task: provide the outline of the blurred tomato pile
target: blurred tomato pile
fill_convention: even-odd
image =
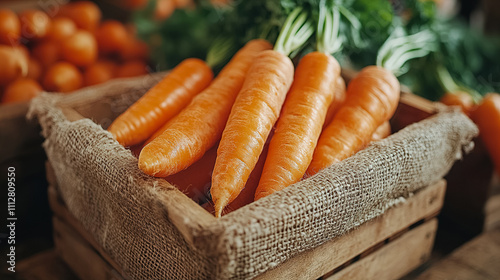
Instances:
[[[146,74],[148,70],[148,59],[149,53],[147,45],[135,37],[134,28],[115,20],[103,20],[101,11],[95,3],[88,1],[77,1],[59,7],[52,16],[41,10],[32,9],[22,11],[18,13],[8,9],[0,9],[0,61],[4,64],[0,68],[0,89],[1,103],[23,102],[31,99],[42,91],[60,92],[67,93],[83,87],[98,84],[119,77],[130,77]]]

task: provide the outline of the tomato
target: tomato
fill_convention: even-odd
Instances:
[[[0,45],[0,60],[1,64],[0,69],[0,86],[4,86],[8,84],[18,78],[26,75],[28,71],[28,59],[26,55],[22,49],[4,45]]]
[[[13,11],[6,9],[0,9],[0,44],[16,45],[19,39],[21,31],[21,25],[18,17]]]
[[[117,67],[117,65],[111,61],[99,61],[94,64],[86,68],[84,72],[84,82],[85,86],[89,86],[99,84],[107,81],[114,78]]]
[[[123,47],[120,52],[120,57],[125,61],[134,60],[136,59],[147,60],[149,56],[149,48],[147,44],[146,43],[131,36],[131,37],[128,41]]]
[[[157,0],[155,10],[155,14],[154,16],[156,20],[164,20],[168,18],[174,11],[176,7],[176,3],[172,0]]]
[[[94,36],[90,32],[83,30],[79,30],[68,38],[62,42],[61,48],[61,52],[63,59],[77,66],[84,67],[92,64],[96,61],[98,54],[98,50],[97,43]]]
[[[127,43],[129,39],[129,35],[124,25],[116,20],[108,20],[103,22],[96,32],[96,37],[100,52],[107,53],[115,53],[121,51],[122,49]]]
[[[50,39],[56,41],[61,42],[66,39],[70,36],[74,34],[77,30],[76,24],[70,19],[66,17],[58,17],[53,19],[50,27],[46,36]]]
[[[123,64],[123,65],[118,68],[116,75],[116,77],[132,77],[144,75],[148,73],[148,68],[147,64],[143,61],[139,60],[133,60]]]
[[[19,14],[19,18],[21,23],[21,33],[22,37],[29,40],[34,39],[39,39],[44,37],[47,33],[50,27],[51,21],[47,14],[45,12],[38,10],[30,10],[32,9],[23,11]]]
[[[32,49],[32,56],[38,60],[45,69],[49,67],[56,62],[61,59],[60,52],[60,44],[53,40],[43,40],[35,45]]]
[[[83,78],[81,73],[77,67],[67,62],[57,62],[48,69],[43,79],[43,86],[45,90],[50,91],[61,92],[65,93],[73,91],[82,87],[83,83]]]
[[[99,24],[101,20],[102,15],[101,11],[98,6],[94,3],[90,1],[78,1],[66,5],[67,7],[61,11],[61,15],[67,16],[73,20],[78,28],[84,29],[91,32],[95,31]]]
[[[28,70],[27,75],[26,77],[34,80],[39,81],[41,77],[42,73],[42,66],[40,62],[35,58],[34,57],[30,57],[28,63]]]
[[[174,1],[176,7],[179,8],[184,8],[193,4],[193,1],[191,0],[173,0],[173,3]]]
[[[26,78],[21,78],[14,81],[7,86],[5,90],[4,94],[2,98],[2,103],[11,103],[28,101],[39,94],[43,90],[40,84],[36,81],[32,79]]]

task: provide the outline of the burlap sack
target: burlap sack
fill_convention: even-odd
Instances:
[[[402,201],[416,191],[441,179],[456,160],[461,158],[463,150],[472,148],[471,140],[478,132],[474,124],[460,112],[445,112],[408,127],[384,140],[374,143],[354,156],[288,188],[221,217],[199,224],[192,213],[202,213],[194,201],[180,212],[179,191],[164,181],[144,175],[137,167],[137,159],[126,149],[121,146],[99,124],[100,120],[81,119],[70,123],[58,105],[71,105],[81,112],[104,103],[114,108],[127,106],[158,80],[153,77],[112,83],[74,94],[73,100],[52,95],[45,95],[32,101],[30,115],[39,118],[45,139],[44,148],[55,171],[61,195],[69,210],[131,279],[248,279],[276,266],[299,253],[317,246],[340,235],[381,214],[395,204]],[[173,222],[173,212],[178,212],[180,218]],[[189,207],[196,208],[191,212]]]

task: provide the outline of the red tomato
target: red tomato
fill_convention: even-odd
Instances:
[[[50,91],[61,92],[65,93],[73,91],[82,87],[83,83],[83,78],[81,73],[77,67],[67,62],[58,62],[49,68],[46,73],[43,80],[43,86],[45,90]]]
[[[116,76],[121,78],[126,77],[132,77],[144,75],[148,73],[148,68],[147,64],[143,61],[139,60],[133,60],[123,64],[123,65],[119,67],[117,71]]]
[[[100,52],[107,53],[115,53],[120,52],[123,48],[128,42],[129,36],[125,27],[123,24],[115,20],[108,20],[103,22],[96,32],[96,37]]]
[[[29,40],[34,39],[39,39],[44,37],[47,33],[50,27],[51,20],[45,12],[38,10],[34,10],[30,9],[24,11],[19,14],[19,18],[21,23],[21,36]]]
[[[66,17],[57,17],[59,18],[54,18],[50,27],[47,34],[47,38],[48,38],[55,41],[61,42],[69,37],[74,34],[77,30],[76,24],[70,19]]]
[[[69,39],[63,41],[61,47],[61,52],[63,59],[77,66],[84,67],[92,64],[96,61],[98,54],[98,50],[97,43],[94,37],[90,32],[83,30],[79,30],[68,38]]]
[[[26,77],[34,80],[39,81],[41,77],[42,73],[42,66],[40,62],[35,58],[34,57],[30,57],[28,63],[28,72]]]
[[[14,81],[7,86],[5,90],[4,94],[2,98],[2,103],[12,103],[28,101],[39,94],[43,90],[39,83],[33,79],[25,78],[21,78]]]
[[[17,79],[18,78],[26,76],[28,72],[28,59],[25,53],[22,49],[14,47],[4,45],[0,45],[0,60],[1,64],[0,69],[0,86],[4,86]]]
[[[94,3],[90,1],[78,1],[66,5],[67,7],[61,10],[61,15],[66,16],[72,19],[75,23],[78,28],[84,29],[91,32],[95,31],[99,24],[101,20],[102,15],[101,11],[98,6]]]
[[[61,59],[60,52],[60,44],[53,40],[43,40],[35,45],[32,49],[32,56],[38,60],[44,68],[48,68],[56,62]]]
[[[117,67],[117,65],[110,61],[99,61],[94,64],[86,68],[84,74],[84,82],[85,86],[89,86],[99,84],[107,81],[114,78]]]
[[[10,45],[16,45],[19,39],[21,31],[21,25],[18,16],[12,11],[8,9],[0,9],[0,43]]]

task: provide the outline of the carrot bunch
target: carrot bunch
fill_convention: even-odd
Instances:
[[[29,100],[43,91],[71,92],[82,87],[98,84],[116,77],[131,77],[147,73],[148,48],[145,43],[135,38],[134,32],[122,23],[114,20],[101,20],[101,11],[95,3],[90,1],[76,1],[46,11],[31,9],[22,11],[17,14],[13,11],[8,9],[0,9],[0,60],[6,62],[0,71],[0,87],[3,92],[1,99],[2,103],[20,102]]]
[[[113,123],[109,129],[122,145],[127,146],[139,144],[138,167],[150,176],[163,177],[180,187],[186,194],[202,203],[198,198],[209,186],[211,201],[204,205],[218,217],[231,210],[276,192],[356,153],[372,141],[384,138],[391,133],[389,120],[394,113],[399,100],[400,85],[394,73],[399,73],[405,58],[421,55],[414,53],[415,46],[399,51],[400,59],[385,59],[386,55],[382,52],[379,65],[366,67],[346,85],[340,74],[340,65],[333,56],[342,46],[339,9],[333,4],[318,12],[316,29],[310,14],[299,6],[289,14],[274,45],[259,39],[251,40],[233,56],[231,60],[213,80],[208,74],[206,80],[196,76],[198,72],[209,73],[207,65],[198,60],[198,66],[181,72],[187,61],[181,63],[157,85]],[[316,31],[316,50],[304,55],[295,67],[290,57],[303,47]],[[182,93],[187,95],[181,104],[169,101]],[[200,86],[192,86],[187,80],[199,80]],[[194,180],[197,167],[203,175]],[[393,52],[393,47],[382,49]],[[169,108],[160,104],[173,104]],[[400,37],[397,41],[406,46]],[[207,170],[211,170],[211,176],[207,176]]]

